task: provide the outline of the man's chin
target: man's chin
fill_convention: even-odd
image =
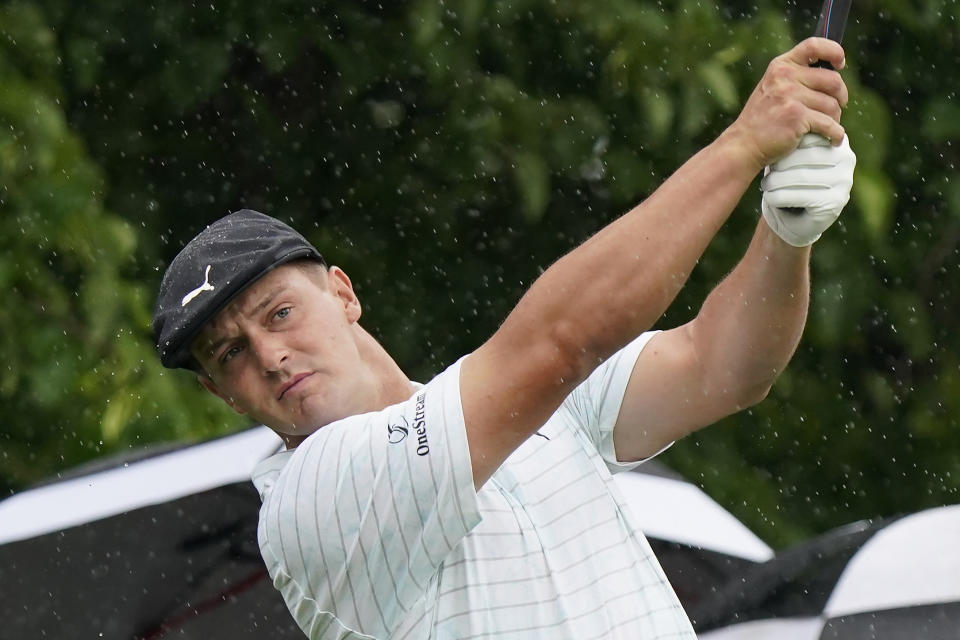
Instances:
[[[274,429],[277,431],[287,436],[298,438],[305,438],[322,428],[324,424],[315,425],[315,424],[299,424],[287,424],[281,429]]]
[[[307,397],[303,399],[300,405],[298,414],[295,420],[287,421],[280,427],[273,426],[274,430],[291,437],[303,439],[335,421],[348,417],[351,413],[342,416],[330,413],[329,408],[329,403],[320,398]]]

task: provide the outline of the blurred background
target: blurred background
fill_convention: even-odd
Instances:
[[[532,280],[550,263],[647,195],[681,163],[730,124],[771,58],[814,31],[820,1],[422,0],[411,2],[93,2],[38,0],[0,3],[0,290],[0,496],[6,496],[83,464],[157,443],[198,442],[251,426],[200,390],[189,374],[162,370],[156,358],[149,324],[156,290],[166,264],[203,225],[241,207],[255,208],[295,225],[351,277],[364,304],[364,322],[412,378],[425,381],[489,336]],[[843,120],[859,159],[853,197],[838,224],[814,247],[812,310],[800,350],[765,402],[677,444],[662,457],[777,549],[860,518],[884,517],[957,502],[960,485],[960,334],[953,329],[959,307],[960,181],[955,179],[960,134],[958,4],[955,0],[857,0],[844,39],[851,101]],[[741,255],[759,216],[759,187],[747,194],[659,326],[683,324]]]

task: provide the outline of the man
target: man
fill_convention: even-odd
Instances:
[[[849,196],[855,159],[838,120],[848,95],[838,72],[808,66],[818,59],[843,68],[843,50],[829,40],[809,39],[773,61],[736,121],[716,141],[688,161],[647,200],[552,266],[534,283],[492,338],[424,386],[414,384],[359,323],[362,308],[344,271],[324,265],[317,250],[288,226],[261,214],[244,210],[216,222],[191,241],[169,267],[161,287],[154,323],[163,364],[194,370],[203,386],[237,410],[275,429],[288,448],[259,465],[253,477],[263,498],[258,540],[271,577],[300,626],[312,638],[692,638],[693,629],[609,475],[653,456],[678,438],[762,399],[798,344],[807,311],[809,247],[836,218]],[[766,166],[761,221],[742,261],[708,297],[694,321],[670,331],[648,333],[758,172]]]

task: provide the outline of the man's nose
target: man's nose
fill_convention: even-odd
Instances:
[[[266,373],[272,373],[280,370],[288,356],[288,351],[283,342],[278,336],[274,336],[268,333],[264,333],[256,337],[253,341],[252,346],[262,370]]]

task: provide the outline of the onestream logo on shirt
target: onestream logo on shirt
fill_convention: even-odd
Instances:
[[[405,417],[401,416],[401,420],[403,421],[404,425],[394,424],[387,424],[388,435],[388,439],[391,444],[398,444],[404,440],[408,434],[409,430],[409,423]]]
[[[417,440],[417,454],[420,456],[425,456],[429,454],[429,448],[427,438],[425,419],[425,393],[420,393],[417,398],[415,409],[414,423],[413,428],[418,437]]]
[[[412,427],[407,419],[403,415],[400,418],[404,424],[387,424],[388,439],[391,444],[398,444],[406,438],[412,428],[417,436],[417,446],[416,453],[420,456],[425,456],[429,454],[429,448],[425,418],[425,393],[421,393],[416,400],[414,420]]]

